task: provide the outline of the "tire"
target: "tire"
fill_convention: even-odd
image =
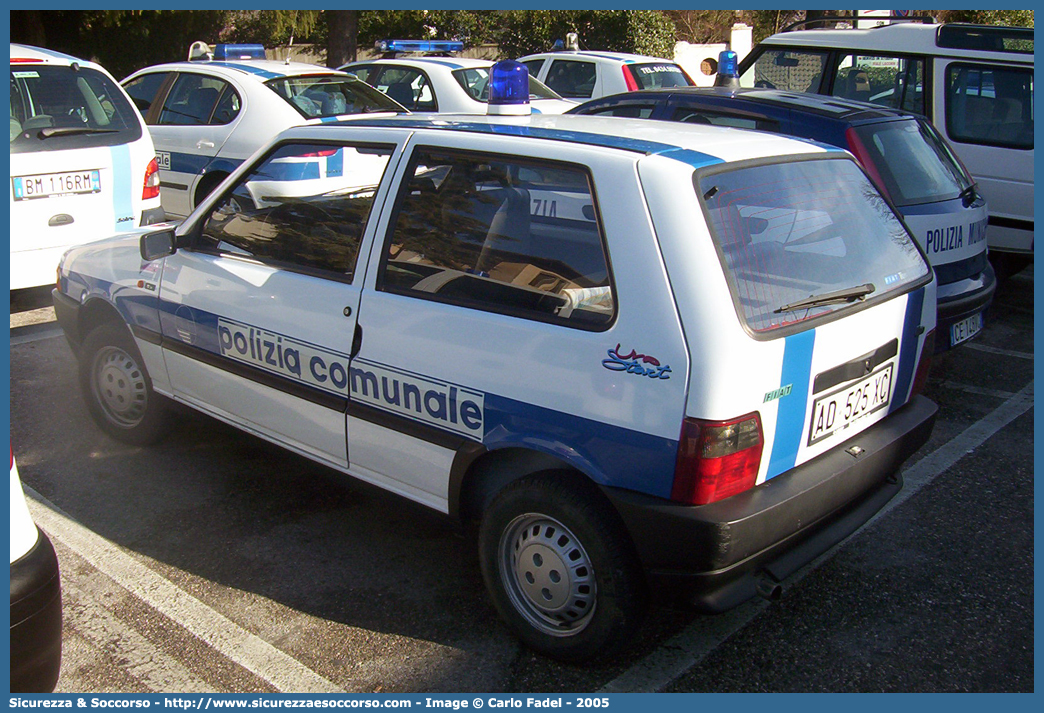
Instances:
[[[542,654],[561,661],[577,663],[608,656],[629,640],[643,617],[646,607],[645,579],[633,547],[615,513],[594,488],[580,487],[569,472],[549,472],[528,476],[508,485],[494,497],[483,517],[479,535],[479,555],[484,580],[501,617],[528,646]]]
[[[92,418],[110,437],[134,445],[145,445],[155,442],[163,435],[168,407],[164,398],[153,391],[151,381],[135,343],[127,329],[122,325],[107,323],[94,328],[84,340],[79,360],[79,373],[81,388]]]

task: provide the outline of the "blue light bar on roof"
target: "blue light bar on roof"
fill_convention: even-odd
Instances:
[[[266,57],[264,46],[260,44],[216,44],[213,49],[213,60],[234,60],[257,59],[264,60]]]
[[[386,39],[375,42],[375,49],[381,53],[394,52],[458,52],[463,50],[463,42],[459,41],[439,40],[416,40]]]

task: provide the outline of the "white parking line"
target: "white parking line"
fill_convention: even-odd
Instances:
[[[719,645],[748,624],[770,604],[762,600],[753,600],[722,615],[698,617],[677,635],[659,646],[656,650],[604,686],[598,692],[661,692],[673,681],[698,664]],[[903,503],[966,455],[972,452],[1003,427],[1032,408],[1034,387],[1032,381],[996,409],[930,454],[903,470],[904,485],[901,491],[880,511],[847,539],[786,579],[783,586],[792,585],[833,557],[841,547]]]
[[[270,684],[281,692],[307,692],[340,693],[344,690],[285,653],[225,617],[123,551],[115,544],[76,522],[26,485],[25,491],[35,523],[53,539],[70,549],[155,610],[166,616],[223,655]]]
[[[980,344],[976,342],[966,344],[966,348],[986,353],[994,354],[1023,359],[1034,360],[1034,354],[1003,349]]]

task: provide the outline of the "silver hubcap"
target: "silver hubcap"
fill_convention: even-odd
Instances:
[[[502,535],[499,548],[501,576],[513,605],[538,631],[555,636],[569,636],[580,632],[588,625],[595,610],[597,592],[593,566],[578,538],[557,520],[541,514],[525,514],[512,521]]]
[[[144,373],[134,360],[124,351],[115,347],[106,347],[96,354],[93,384],[96,399],[111,422],[122,427],[129,428],[138,425],[144,416],[147,405],[147,391]]]

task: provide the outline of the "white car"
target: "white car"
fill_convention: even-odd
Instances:
[[[524,56],[518,59],[529,71],[531,76],[535,77],[563,97],[580,101],[630,91],[695,85],[693,81],[681,67],[671,60],[627,53],[571,50],[562,50]]]
[[[59,258],[68,248],[132,228],[161,222],[164,218],[159,195],[159,177],[152,139],[142,120],[115,79],[100,65],[46,49],[11,43],[10,124],[10,289],[30,288],[53,283]]]
[[[351,73],[387,94],[412,112],[430,112],[472,114],[486,114],[488,106],[488,86],[490,70],[494,62],[486,60],[450,57],[404,57],[353,62],[342,66],[341,70]],[[576,102],[564,99],[532,76],[530,80],[530,105],[533,113],[560,114],[575,106]]]
[[[10,462],[10,567],[11,593],[10,644],[11,675],[10,692],[50,693],[59,678],[62,647],[62,607],[59,565],[54,548],[49,539],[35,524],[28,508],[12,450]]]
[[[309,64],[280,62],[239,56],[238,45],[215,45],[213,51],[193,60],[152,66],[135,72],[123,80],[123,85],[143,116],[154,141],[159,162],[161,202],[169,218],[184,218],[231,172],[280,131],[298,124],[331,122],[367,114],[405,112],[403,107],[350,74]]]
[[[650,587],[715,612],[755,596],[778,597],[781,579],[853,531],[902,487],[898,469],[929,438],[937,408],[923,395],[936,312],[935,276],[904,224],[847,151],[777,135],[667,122],[569,115],[489,116],[438,114],[289,129],[230,178],[177,229],[138,231],[68,252],[53,299],[59,322],[77,353],[85,400],[95,421],[111,436],[141,444],[165,435],[165,406],[172,399],[338,470],[428,506],[478,531],[480,565],[493,602],[520,639],[546,655],[573,661],[608,655],[633,640]],[[250,198],[280,160],[337,148],[371,157],[366,175],[381,174],[369,191],[316,191],[257,206]],[[525,72],[511,93],[524,101]]]

